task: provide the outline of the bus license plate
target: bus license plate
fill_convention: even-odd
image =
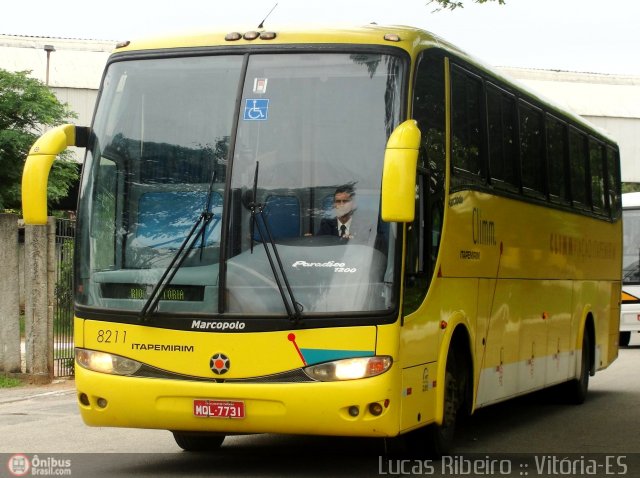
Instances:
[[[213,400],[195,399],[193,406],[194,415],[198,417],[225,418],[245,418],[245,409],[244,402],[240,401],[229,401]]]

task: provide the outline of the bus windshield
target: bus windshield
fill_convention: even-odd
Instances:
[[[140,312],[168,269],[172,269],[171,281],[161,288],[155,312],[177,314],[211,314],[286,315],[286,299],[278,282],[286,281],[303,314],[387,313],[395,308],[396,228],[380,219],[380,189],[385,143],[400,119],[405,62],[399,56],[368,51],[364,52],[266,53],[180,57],[123,58],[108,65],[93,127],[82,180],[78,221],[79,260],[76,271],[76,299],[81,307]],[[283,264],[278,269],[274,256]]]
[[[623,209],[623,283],[628,284],[640,284],[640,209]]]

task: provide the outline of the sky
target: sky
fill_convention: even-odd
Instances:
[[[424,0],[233,0],[226,2],[219,0],[111,0],[98,3],[90,0],[66,0],[62,3],[49,0],[4,0],[0,26],[0,34],[60,37],[117,41],[182,32],[254,29],[277,3],[265,24],[269,30],[293,24],[316,25],[360,25],[373,22],[391,25],[408,25],[422,28],[438,35],[488,64],[495,66],[549,69],[624,75],[640,75],[640,0],[506,0],[505,6],[492,2],[480,5],[468,0],[463,0],[464,8],[437,11],[437,5]]]

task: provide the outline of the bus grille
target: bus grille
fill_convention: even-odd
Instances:
[[[302,369],[297,369],[275,374],[254,377],[229,379],[200,377],[174,373],[146,365],[144,365],[132,376],[141,377],[193,381],[219,383],[294,383],[315,382],[315,380],[306,375]]]

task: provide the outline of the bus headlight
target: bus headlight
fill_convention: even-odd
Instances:
[[[103,373],[119,375],[133,375],[142,365],[141,363],[124,357],[112,354],[79,348],[75,348],[75,355],[77,363],[84,368],[94,371]]]
[[[339,360],[320,364],[307,367],[303,369],[308,376],[319,381],[330,381],[351,380],[372,377],[384,373],[391,367],[393,360],[390,356],[375,356],[373,357],[364,357]]]

